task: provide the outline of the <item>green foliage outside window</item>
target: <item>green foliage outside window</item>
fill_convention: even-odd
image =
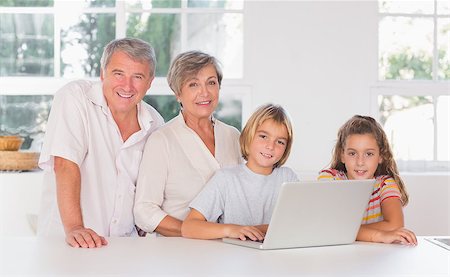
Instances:
[[[166,76],[172,58],[172,54],[176,49],[175,43],[179,41],[179,34],[178,32],[180,28],[179,16],[172,14],[153,14],[149,15],[144,13],[139,13],[137,14],[130,14],[128,18],[127,27],[127,36],[139,38],[150,43],[155,50],[157,62],[156,72],[156,76],[160,77],[162,76]],[[169,0],[165,1],[158,1],[158,7],[163,8],[167,8],[175,5],[180,1],[176,0]]]
[[[52,0],[0,0],[0,7],[52,7],[54,1]]]

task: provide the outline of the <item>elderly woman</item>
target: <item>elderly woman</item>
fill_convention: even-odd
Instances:
[[[197,51],[190,51],[178,55],[171,64],[167,78],[170,87],[173,91],[181,107],[181,113],[151,135],[146,144],[141,164],[137,184],[134,211],[136,225],[143,230],[150,233],[155,232],[165,236],[181,236],[181,224],[189,212],[189,204],[203,187],[217,169],[227,166],[235,165],[241,162],[239,143],[239,131],[233,127],[226,124],[214,118],[213,114],[218,104],[222,73],[217,60],[210,55]]]

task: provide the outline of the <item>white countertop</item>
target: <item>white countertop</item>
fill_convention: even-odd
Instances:
[[[104,275],[126,276],[141,275],[181,275],[200,276],[222,275],[266,275],[270,276],[311,274],[353,276],[367,275],[374,276],[450,276],[450,252],[419,237],[419,246],[413,247],[408,246],[357,242],[351,245],[275,250],[259,250],[226,244],[218,241],[195,240],[180,238],[152,237],[148,238],[108,238],[109,246],[96,249],[74,249],[65,244],[62,238],[12,237],[1,237],[0,242],[0,275],[53,275],[57,276],[78,275],[87,275],[91,276]]]

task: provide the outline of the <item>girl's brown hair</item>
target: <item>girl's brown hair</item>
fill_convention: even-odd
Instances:
[[[246,160],[248,160],[249,151],[250,145],[253,140],[257,130],[260,125],[265,121],[270,119],[274,121],[278,124],[285,126],[288,134],[287,142],[285,151],[282,156],[280,160],[274,165],[274,168],[279,167],[284,164],[287,160],[289,156],[291,149],[293,138],[293,131],[291,122],[285,110],[280,106],[271,104],[267,104],[258,108],[252,115],[247,122],[240,136],[240,144],[242,156]]]
[[[392,176],[398,185],[401,195],[403,206],[406,206],[409,200],[409,197],[405,187],[404,183],[399,174],[396,162],[395,161],[386,135],[381,125],[374,119],[368,116],[355,115],[342,126],[339,130],[336,144],[334,148],[333,156],[330,167],[334,169],[346,172],[345,164],[341,160],[341,154],[343,153],[346,141],[349,136],[355,134],[369,134],[373,135],[378,145],[382,162],[376,169],[375,176],[386,175]]]

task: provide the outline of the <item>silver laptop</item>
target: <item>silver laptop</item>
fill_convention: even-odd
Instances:
[[[450,237],[437,237],[435,238],[425,238],[426,240],[439,246],[445,249],[450,251]]]
[[[282,184],[266,235],[262,242],[229,238],[223,238],[223,242],[261,249],[274,249],[321,246],[349,244],[354,242],[371,195],[375,181],[374,179],[366,180],[318,181],[303,181],[286,183]]]

